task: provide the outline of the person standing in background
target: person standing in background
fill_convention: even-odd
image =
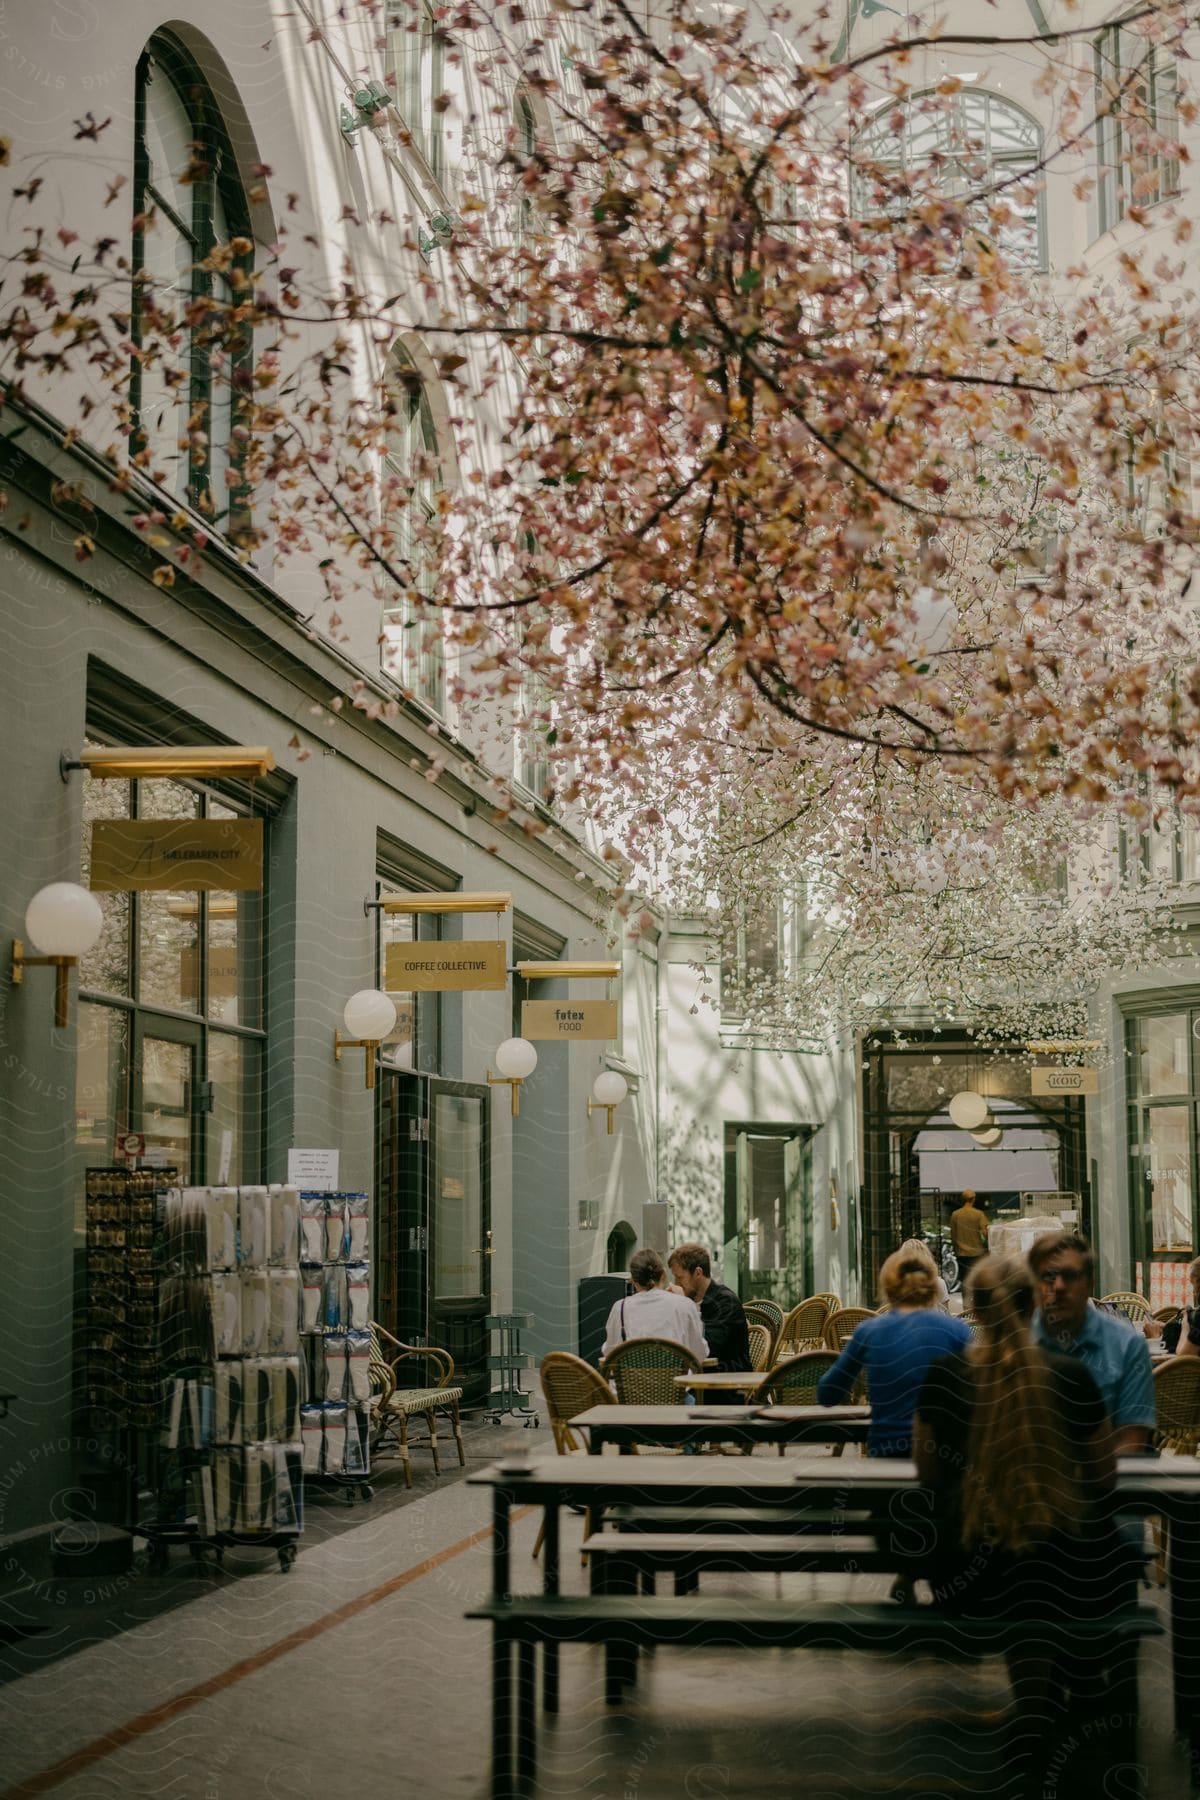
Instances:
[[[950,1216],[951,1243],[959,1268],[961,1285],[965,1288],[967,1278],[975,1264],[988,1252],[988,1223],[985,1211],[979,1206],[976,1191],[964,1188],[961,1193],[959,1206]]]

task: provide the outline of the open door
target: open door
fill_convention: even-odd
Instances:
[[[736,1129],[734,1167],[737,1214],[737,1255],[740,1297],[771,1299],[788,1309],[809,1292],[812,1274],[810,1203],[810,1162],[809,1133],[791,1128],[745,1126]]]

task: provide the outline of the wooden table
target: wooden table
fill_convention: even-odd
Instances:
[[[672,1406],[598,1405],[574,1417],[571,1425],[588,1429],[591,1454],[597,1454],[609,1443],[624,1449],[646,1444],[675,1449],[688,1444],[725,1443],[749,1446],[815,1443],[860,1443],[866,1441],[871,1416],[869,1406]]]
[[[470,1484],[492,1488],[492,1605],[503,1608],[512,1599],[511,1510],[532,1503],[544,1507],[543,1594],[560,1594],[560,1508],[568,1503],[587,1507],[598,1522],[608,1506],[630,1502],[645,1507],[773,1507],[783,1517],[815,1507],[845,1511],[881,1509],[920,1492],[912,1462],[863,1458],[801,1466],[781,1460],[662,1457],[539,1456],[528,1461],[500,1462],[467,1477]],[[1118,1465],[1117,1502],[1122,1511],[1159,1514],[1170,1520],[1169,1585],[1172,1678],[1175,1728],[1189,1736],[1194,1785],[1200,1777],[1200,1458],[1166,1456],[1122,1458]],[[508,1797],[513,1789],[513,1724],[512,1641],[493,1625],[493,1795]],[[532,1719],[534,1684],[533,1644],[519,1644],[517,1693],[523,1718]],[[557,1644],[544,1642],[544,1703],[549,1711],[557,1709]],[[524,1779],[518,1740],[516,1781]]]

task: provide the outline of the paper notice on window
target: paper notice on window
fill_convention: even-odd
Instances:
[[[338,1186],[339,1151],[335,1149],[303,1149],[293,1148],[288,1150],[287,1184],[308,1192],[335,1192]]]
[[[217,1186],[228,1186],[231,1167],[233,1143],[233,1133],[231,1129],[227,1129],[222,1132],[217,1178]]]
[[[1066,1225],[1072,1225],[1078,1222],[1078,1210],[1064,1210],[1059,1213],[1060,1220]]]

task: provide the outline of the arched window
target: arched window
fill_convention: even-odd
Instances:
[[[446,35],[427,0],[411,0],[407,6],[390,8],[388,19],[388,56],[396,106],[419,151],[423,154],[435,178],[441,181],[445,165],[443,115],[439,107],[444,89]]]
[[[249,393],[252,345],[250,328],[231,324],[230,311],[251,279],[252,251],[249,207],[219,108],[197,64],[177,40],[163,33],[153,38],[138,63],[135,89],[134,268],[133,338],[137,346],[131,396],[141,466],[179,499],[196,507],[227,533],[247,524],[246,497],[233,436],[238,410]],[[172,350],[166,338],[182,332],[182,343]]]
[[[383,668],[431,709],[442,712],[445,702],[445,664],[440,615],[435,603],[436,557],[431,535],[437,516],[437,493],[443,483],[438,437],[427,387],[408,352],[398,345],[389,354],[386,383],[389,424],[384,462],[385,495],[390,533],[389,561],[410,583],[385,603],[381,649]]]
[[[856,140],[856,162],[869,159],[883,172],[937,170],[937,186],[944,195],[974,202],[968,210],[979,215],[981,231],[1012,261],[1032,269],[1045,267],[1043,203],[1038,167],[1042,154],[1042,133],[1035,119],[1001,96],[964,86],[954,95],[915,94],[902,109],[888,104]],[[1011,214],[1008,225],[997,233],[986,217],[990,201],[1005,201]],[[860,194],[858,211],[869,210],[869,195]],[[897,130],[897,112],[903,110],[903,122]]]

